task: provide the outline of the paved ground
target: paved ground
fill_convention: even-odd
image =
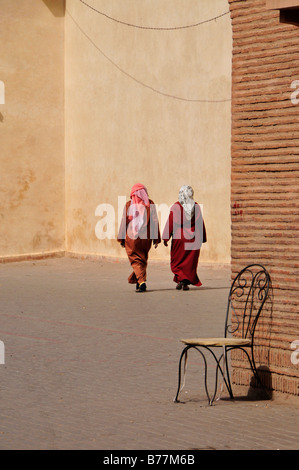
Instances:
[[[0,325],[0,339],[5,345],[5,364],[0,366],[0,449],[76,449],[147,450],[242,449],[299,449],[299,407],[287,401],[251,401],[242,396],[233,401],[225,399],[225,393],[213,407],[208,406],[203,386],[200,360],[195,356],[189,359],[187,382],[182,394],[186,404],[173,404],[177,383],[177,367],[181,346],[178,338],[197,335],[221,335],[229,283],[229,271],[222,267],[200,267],[198,272],[204,286],[185,292],[175,290],[169,266],[152,263],[149,267],[148,293],[136,294],[133,287],[126,283],[130,270],[127,263],[61,258],[0,265],[0,290],[1,294]]]

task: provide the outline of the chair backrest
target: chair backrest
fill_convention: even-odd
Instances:
[[[244,338],[253,338],[257,322],[263,307],[268,296],[271,283],[270,275],[262,265],[258,264],[251,264],[242,269],[233,280],[229,293],[226,317],[225,326],[225,338],[230,334]]]

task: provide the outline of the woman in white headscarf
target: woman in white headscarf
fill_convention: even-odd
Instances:
[[[191,186],[185,185],[180,188],[179,195],[179,200],[171,207],[169,216],[163,232],[162,238],[165,246],[168,246],[168,242],[172,237],[171,246],[171,269],[174,275],[173,281],[177,283],[176,289],[189,290],[189,285],[201,286],[202,284],[197,275],[197,269],[201,245],[207,241],[205,225],[203,219],[200,207],[194,200],[194,194]]]

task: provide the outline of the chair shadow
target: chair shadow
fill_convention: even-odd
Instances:
[[[260,366],[257,370],[257,372],[263,385],[263,389],[257,382],[256,378],[253,375],[251,378],[249,388],[246,395],[238,395],[234,396],[233,401],[245,402],[258,401],[268,401],[272,400],[273,393],[272,384],[271,373],[268,367],[264,366]],[[223,397],[222,400],[232,400],[228,397]]]
[[[272,381],[271,372],[267,366],[261,366],[257,368],[257,372],[263,385],[262,389],[257,383],[255,377],[251,377],[250,385],[247,396],[249,399],[258,400],[271,400],[273,395]]]

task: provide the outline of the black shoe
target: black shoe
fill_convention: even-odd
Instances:
[[[183,281],[183,290],[185,291],[189,290],[189,287],[186,281]]]
[[[177,290],[181,290],[183,286],[183,282],[181,281],[177,284],[176,288]]]
[[[136,291],[138,291],[139,287],[139,283],[137,281],[136,286]]]
[[[146,290],[146,283],[143,282],[141,285],[140,284],[138,289],[136,289],[136,292],[145,292]]]

